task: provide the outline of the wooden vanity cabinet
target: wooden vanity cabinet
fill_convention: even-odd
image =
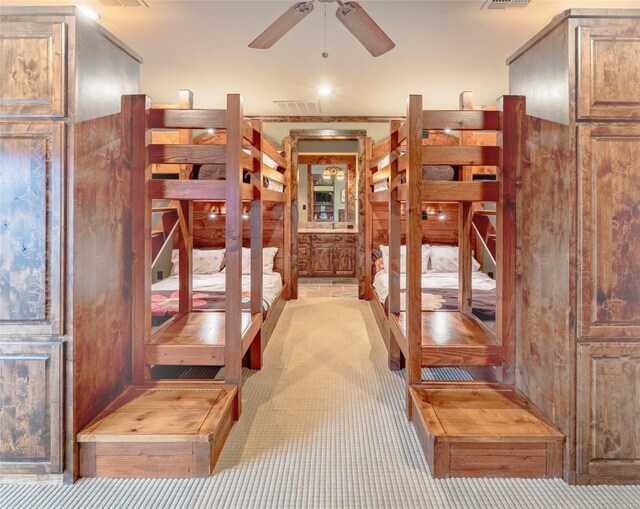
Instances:
[[[356,260],[356,233],[299,233],[298,244],[298,272],[300,277],[355,277]]]

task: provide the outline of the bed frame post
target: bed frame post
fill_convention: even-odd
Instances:
[[[372,156],[372,139],[367,137],[365,143],[365,167],[360,171],[364,171],[364,208],[365,212],[364,233],[365,258],[364,263],[365,295],[364,293],[365,300],[369,301],[372,299],[371,288],[373,283],[372,278],[373,267],[372,258],[373,226],[372,209],[370,201],[371,179],[371,170],[369,163]]]
[[[284,155],[287,165],[285,175],[285,185],[284,224],[284,283],[286,287],[286,291],[284,298],[287,300],[291,299],[291,270],[292,228],[292,190],[293,172],[291,158],[291,138],[287,136],[284,140]]]
[[[459,282],[458,303],[459,313],[466,315],[472,315],[472,250],[471,237],[473,217],[473,202],[459,202],[458,207],[458,278]]]
[[[502,383],[515,384],[515,355],[516,313],[515,302],[516,272],[516,183],[520,177],[525,156],[526,140],[526,102],[524,96],[503,96],[500,102],[502,113],[502,128],[498,136],[498,145],[502,147],[500,165],[497,169],[497,178],[500,182],[499,193],[499,200],[496,206],[496,228],[498,241],[496,253],[496,291],[497,295],[496,320],[496,334],[502,341],[503,348]]]
[[[193,277],[192,273],[193,265],[193,202],[190,200],[180,200],[177,207],[179,222],[178,249],[179,255],[179,314],[189,314],[192,310],[192,303]]]
[[[151,167],[148,161],[146,133],[148,129],[146,109],[150,108],[151,99],[144,95],[124,95],[121,100],[122,136],[121,151],[123,162],[130,171],[131,179],[131,193],[136,198],[132,201],[131,222],[132,254],[131,273],[132,315],[132,383],[142,383],[149,378],[144,357],[144,345],[149,340],[151,333],[151,274],[149,269],[152,255],[151,244],[151,201],[149,197],[148,183],[151,179]]]
[[[263,155],[264,149],[263,144],[262,121],[254,120],[250,123],[253,130],[252,146],[259,150],[259,161],[252,157],[253,170],[251,178],[252,182],[252,196],[250,216],[251,241],[251,313],[252,319],[257,315],[262,323],[263,311],[263,244],[262,191],[263,187],[262,168],[264,161]],[[251,344],[249,351],[249,369],[262,369],[262,334],[260,329]]]
[[[243,115],[242,98],[237,94],[229,94],[227,98],[227,142],[226,165],[226,230],[225,335],[225,383],[236,385],[238,389],[235,413],[236,418],[240,417],[242,397],[241,393],[242,377],[242,309],[241,305],[242,243],[242,159],[243,155],[242,130]]]
[[[422,311],[421,300],[422,218],[422,99],[421,95],[411,95],[408,100],[407,109],[407,130],[406,151],[408,158],[408,164],[406,172],[406,198],[405,207],[407,236],[406,243],[407,262],[406,275],[406,328],[407,350],[408,357],[406,361],[407,385],[407,410],[409,419],[412,419],[412,401],[409,391],[409,386],[422,383],[421,370],[422,344],[421,315]]]

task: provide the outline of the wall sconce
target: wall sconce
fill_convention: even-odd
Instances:
[[[437,217],[437,219],[442,221],[446,219],[446,214],[442,210],[438,211],[423,209],[422,212],[422,220],[428,220],[429,216],[436,217]]]

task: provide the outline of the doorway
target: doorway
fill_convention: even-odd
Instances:
[[[366,130],[291,130],[291,161],[294,178],[292,184],[292,252],[291,297],[297,299],[300,281],[305,287],[303,294],[313,293],[318,296],[321,292],[335,294],[342,293],[364,298],[364,204],[362,199],[364,193]]]

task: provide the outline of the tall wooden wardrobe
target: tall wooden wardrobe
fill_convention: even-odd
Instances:
[[[131,255],[130,172],[126,161],[120,161],[120,95],[138,93],[140,57],[100,26],[77,13],[74,7],[50,8],[0,8],[0,478],[55,479],[72,479],[76,463],[75,435],[129,383],[131,374]]]
[[[640,482],[640,10],[569,10],[555,18],[550,24],[508,60],[510,71],[510,94],[526,95],[528,119],[527,161],[518,180],[517,209],[517,387],[554,421],[566,435],[565,476],[570,482],[585,483]]]

